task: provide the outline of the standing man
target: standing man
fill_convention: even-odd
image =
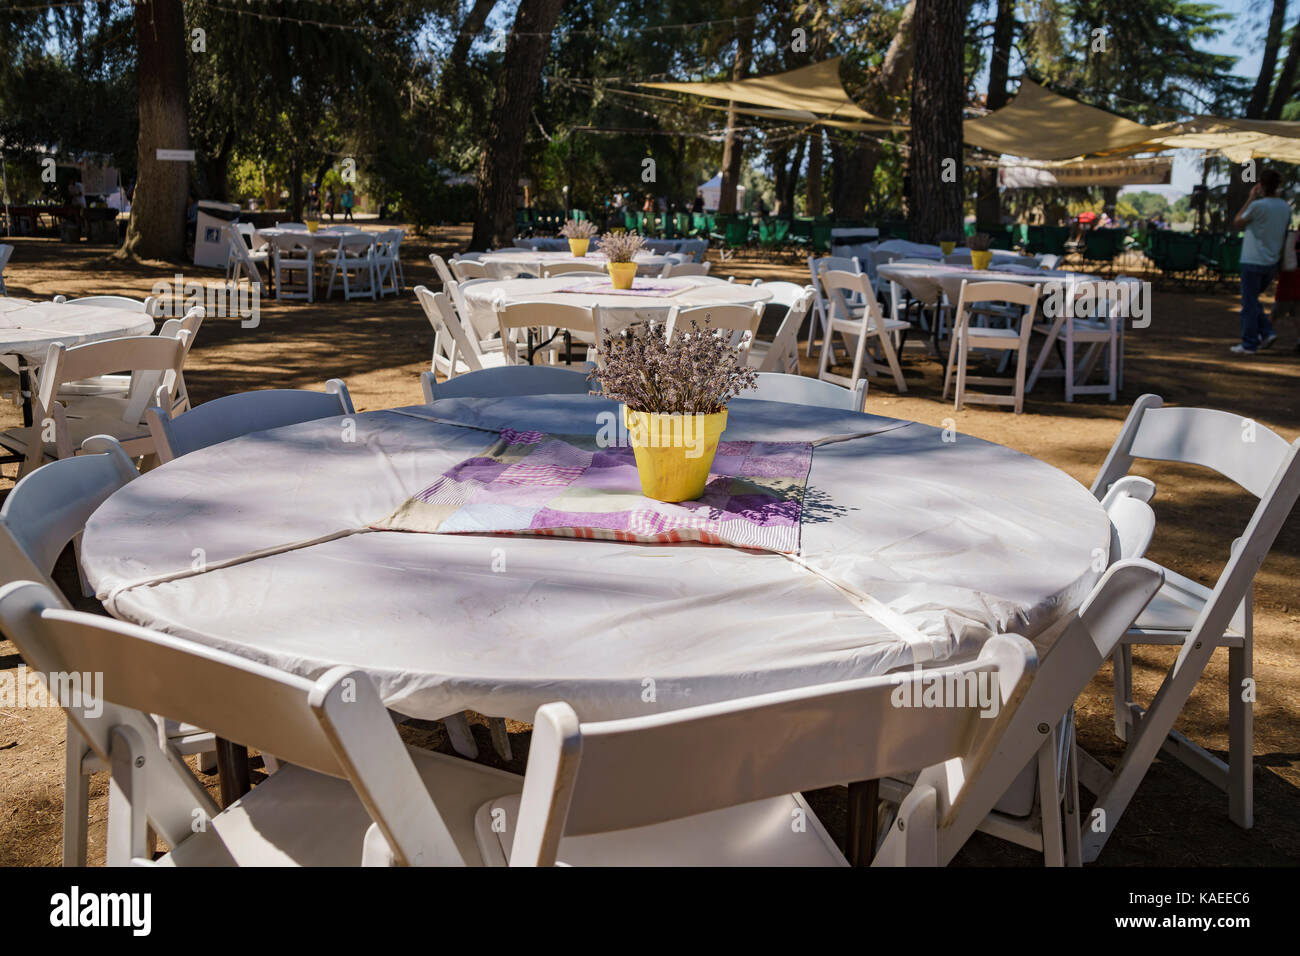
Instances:
[[[1237,355],[1254,355],[1258,349],[1272,346],[1277,337],[1258,300],[1259,295],[1267,289],[1276,273],[1291,215],[1290,205],[1276,195],[1280,185],[1280,176],[1274,169],[1264,171],[1251,191],[1247,203],[1233,220],[1233,227],[1245,230],[1241,260],[1241,343],[1230,348],[1230,352]]]
[[[354,221],[352,213],[355,199],[353,189],[351,184],[346,184],[342,192],[340,200],[343,214],[343,219],[345,222]]]

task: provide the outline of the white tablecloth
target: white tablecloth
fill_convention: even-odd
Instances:
[[[535,277],[542,277],[543,266],[564,263],[578,263],[595,264],[603,268],[608,260],[596,250],[596,240],[592,239],[589,247],[591,251],[584,257],[577,257],[566,251],[504,251],[483,253],[475,257],[499,278],[506,279],[513,278],[521,273],[528,273]],[[635,257],[639,276],[657,276],[669,261],[668,256],[645,253]]]
[[[978,282],[995,281],[1030,285],[1041,283],[1046,288],[1050,282],[1069,287],[1097,282],[1098,276],[1061,271],[1037,270],[1033,273],[1005,272],[997,269],[998,262],[989,270],[977,270],[973,268],[936,262],[932,264],[918,263],[893,263],[879,266],[877,270],[880,277],[905,287],[912,296],[924,302],[933,302],[941,291],[955,307],[959,298],[962,281]]]
[[[92,517],[84,535],[82,563],[111,613],[313,678],[338,663],[361,667],[375,678],[389,707],[431,720],[467,708],[529,721],[541,703],[566,699],[585,720],[611,718],[882,672],[919,662],[975,653],[992,630],[1010,629],[1044,641],[1098,579],[1093,550],[1109,548],[1109,520],[1085,488],[1047,464],[967,436],[947,443],[938,429],[874,416],[758,401],[733,401],[727,439],[793,440],[876,432],[815,449],[798,563],[786,556],[699,545],[656,545],[548,538],[440,535],[362,531],[457,462],[484,450],[496,436],[469,425],[591,432],[612,402],[581,395],[462,401],[355,415],[355,441],[339,418],[258,433],[187,455],[144,475],[113,495]]]
[[[153,317],[140,313],[99,306],[86,306],[0,297],[0,354],[21,356],[33,363],[42,363],[51,344],[61,342],[70,347],[87,342],[123,336],[152,334],[155,324]]]
[[[752,304],[768,301],[773,293],[761,287],[727,282],[707,277],[637,279],[637,283],[681,289],[674,294],[662,296],[619,294],[583,294],[556,291],[602,278],[596,275],[569,274],[548,279],[521,279],[471,282],[461,286],[473,325],[483,336],[499,327],[492,303],[499,293],[509,301],[540,301],[601,307],[610,311],[631,313],[637,321],[664,320],[673,306],[689,307],[726,304]]]

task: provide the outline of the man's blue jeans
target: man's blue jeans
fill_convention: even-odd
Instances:
[[[1273,329],[1258,300],[1260,294],[1269,287],[1277,266],[1267,266],[1248,263],[1242,263],[1241,268],[1241,327],[1243,347],[1253,351],[1257,349],[1261,340],[1273,334]]]

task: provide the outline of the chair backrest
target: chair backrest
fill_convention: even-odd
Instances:
[[[1210,468],[1260,499],[1244,531],[1230,549],[1230,556],[1210,596],[1184,644],[1183,655],[1204,634],[1222,635],[1245,598],[1256,573],[1300,494],[1300,438],[1289,444],[1279,434],[1249,419],[1223,411],[1195,408],[1164,408],[1160,396],[1145,394],[1136,401],[1091,490],[1100,499],[1127,474],[1135,459],[1177,462]]]
[[[153,336],[131,336],[98,341],[67,348],[61,343],[51,344],[41,370],[34,411],[37,424],[52,414],[60,387],[67,383],[119,372],[160,372],[159,387],[152,396],[147,394],[131,395],[123,409],[122,420],[130,424],[142,422],[145,405],[163,392],[168,403],[172,401],[183,367],[189,334],[182,328],[175,337]],[[58,429],[56,440],[60,457],[65,457],[73,452],[64,429]]]
[[[124,296],[105,295],[76,298],[69,298],[60,295],[54,297],[53,302],[61,304],[107,308],[145,314],[157,317],[159,308],[156,298],[152,296],[140,300]]]
[[[205,317],[205,308],[196,306],[185,313],[184,317],[167,319],[157,331],[158,337],[180,339],[184,342],[184,356],[187,357],[194,344]],[[143,407],[155,399],[166,373],[154,370],[133,373],[130,384],[128,404]],[[173,398],[173,409],[177,406],[185,407],[189,400],[183,373],[177,375]],[[181,332],[187,333],[182,338]]]
[[[456,280],[446,262],[442,257],[435,253],[430,253],[429,258],[445,287],[449,283]]]
[[[349,258],[358,259],[364,259],[374,257],[380,254],[383,245],[382,241],[376,240],[375,235],[365,232],[338,233],[338,240],[337,253]]]
[[[482,263],[464,258],[457,258],[450,261],[449,266],[455,278],[460,281],[482,278],[491,278],[492,274],[488,267]]]
[[[764,288],[773,290],[773,297],[764,304],[764,316],[774,308],[783,307],[785,312],[775,335],[758,367],[759,372],[798,372],[798,334],[815,300],[816,294],[812,286],[800,287],[791,282],[764,283]]]
[[[309,231],[305,222],[276,222],[275,228],[287,231],[292,231],[305,232]]]
[[[432,372],[421,372],[423,391],[426,403],[449,398],[487,398],[550,394],[588,394],[591,388],[586,372],[551,366],[518,365],[492,368],[465,373],[443,382],[437,382]]]
[[[45,674],[102,674],[103,701],[87,707],[83,695],[62,695],[61,705],[94,752],[118,774],[140,772],[125,799],[144,802],[139,820],[146,819],[172,848],[193,836],[194,811],[216,817],[218,808],[181,762],[158,746],[156,725],[147,715],[154,714],[200,725],[223,738],[274,754],[287,762],[351,782],[361,802],[380,830],[397,863],[463,862],[368,675],[339,666],[313,681],[179,638],[94,615],[66,610],[45,586],[19,581],[0,590],[0,628],[18,647],[26,662]],[[139,757],[133,761],[113,760],[126,747]]]
[[[852,390],[827,381],[795,374],[776,372],[759,372],[756,376],[756,386],[743,392],[737,397],[855,411],[862,411],[867,390],[867,380],[863,377]]]
[[[150,407],[146,414],[158,456],[164,463],[199,449],[251,433],[323,418],[355,414],[345,383],[338,379],[330,379],[323,393],[304,390],[272,389],[244,392],[222,397],[194,407],[173,419],[162,408]]]
[[[464,364],[470,372],[482,368],[482,353],[476,336],[469,333],[457,314],[451,299],[446,292],[433,293],[422,284],[414,290],[420,304],[434,329],[435,339],[431,364],[431,369],[447,378],[457,376],[460,365]],[[456,286],[453,280],[449,285]]]
[[[689,262],[669,261],[664,267],[660,277],[683,276],[705,276],[709,274],[712,263],[708,262],[699,263]]]
[[[262,281],[256,262],[252,259],[249,246],[245,239],[246,233],[235,223],[228,223],[225,227],[227,242],[230,257],[238,264],[238,269],[244,271],[248,276],[251,283],[260,285]],[[238,271],[234,274],[237,280]]]
[[[561,262],[547,263],[543,262],[541,270],[543,278],[574,273],[585,274],[605,274],[606,270],[603,264],[592,262]]]
[[[846,320],[851,318],[854,305],[860,301],[865,307],[865,317],[871,328],[882,327],[883,318],[868,276],[864,273],[829,270],[820,274],[819,281],[826,296],[831,318]]]
[[[677,331],[690,332],[694,321],[702,330],[707,325],[718,332],[731,333],[728,338],[732,346],[740,349],[742,357],[747,356],[756,334],[762,315],[763,305],[726,304],[683,308],[676,305],[670,308],[665,324],[665,336],[671,338]]]
[[[1016,635],[990,638],[978,659],[949,667],[826,684],[629,719],[582,724],[567,703],[547,704],[537,711],[510,863],[516,865],[554,865],[561,838],[644,826],[795,792],[856,780],[896,776],[980,753],[1005,724],[1037,666],[1033,645]],[[953,687],[984,685],[997,717],[984,717],[976,694],[955,696],[941,707],[898,706],[897,700],[919,700],[925,684],[944,686],[950,681]]]
[[[17,580],[37,580],[58,592],[50,576],[59,555],[69,542],[81,532],[90,516],[110,495],[138,475],[133,463],[114,439],[102,435],[83,442],[83,453],[51,462],[23,477],[9,492],[0,510],[0,585]]]
[[[829,271],[839,271],[857,274],[864,272],[859,257],[829,256],[824,256],[813,260],[817,276]]]
[[[526,329],[555,328],[580,333],[590,338],[596,336],[596,321],[593,307],[584,305],[556,303],[538,300],[507,301],[503,296],[498,296],[492,303],[497,318],[503,345],[508,361],[513,364],[519,361],[516,344],[509,332],[514,329]]]
[[[1060,260],[1060,256],[1056,254],[1045,254],[1039,257],[1039,268],[1045,270],[1052,270],[1056,268]]]
[[[1009,281],[975,281],[963,280],[954,325],[954,331],[960,331],[968,327],[971,308],[974,304],[987,302],[1015,304],[1026,308],[1020,326],[1022,344],[1028,340],[1042,290],[1041,284],[1028,285]]]

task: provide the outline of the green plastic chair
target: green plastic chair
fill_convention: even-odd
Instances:
[[[1108,264],[1112,262],[1118,252],[1125,232],[1120,229],[1093,229],[1084,233],[1083,258],[1089,262]]]
[[[1040,225],[1034,226],[1026,226],[1025,238],[1030,252],[1035,255],[1052,254],[1062,257],[1066,254],[1066,245],[1069,235],[1069,227],[1064,227]]]

